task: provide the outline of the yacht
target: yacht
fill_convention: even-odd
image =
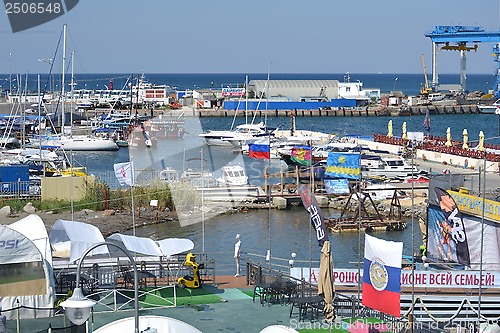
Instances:
[[[31,147],[35,148],[50,149],[63,149],[67,151],[114,151],[119,149],[119,147],[114,140],[98,136],[82,135],[48,135],[50,136],[35,137],[31,143]]]
[[[415,166],[409,165],[403,157],[394,155],[381,155],[379,156],[374,156],[371,158],[361,158],[361,170],[363,175],[370,177],[375,177],[382,176],[393,179],[393,178],[408,177],[414,175],[420,175],[426,173],[424,170],[420,170]]]
[[[206,133],[199,134],[199,137],[203,138],[207,145],[216,146],[228,146],[239,147],[247,141],[261,136],[265,136],[269,135],[263,122],[256,124],[245,124],[239,125],[233,130],[218,130],[210,131]]]
[[[245,172],[244,168],[240,165],[227,165],[221,168],[222,176],[216,180],[220,186],[243,186],[248,185],[248,177]]]
[[[481,113],[488,114],[495,114],[500,115],[500,99],[498,99],[492,104],[478,104],[477,106]]]

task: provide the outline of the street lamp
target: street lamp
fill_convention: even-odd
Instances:
[[[85,251],[80,260],[77,267],[76,278],[76,286],[71,297],[60,304],[64,309],[67,317],[76,325],[81,325],[86,322],[90,315],[91,309],[97,303],[84,297],[83,293],[80,287],[80,272],[83,261],[86,255],[96,248],[103,245],[113,246],[116,247],[125,253],[129,259],[133,267],[134,273],[134,298],[135,320],[135,328],[134,333],[139,333],[139,323],[138,300],[138,270],[135,261],[128,250],[117,244],[106,242],[102,242],[95,244]]]
[[[295,252],[291,253],[292,260],[291,258],[289,261],[290,268],[293,268],[294,262],[295,264],[296,253]]]
[[[396,89],[396,82],[398,79],[398,78],[397,76],[394,80],[394,90],[393,91],[395,95]]]
[[[50,67],[50,72],[52,72],[52,71],[53,59],[51,58],[47,59],[38,59],[38,62],[43,62],[49,64],[51,68]],[[52,77],[49,76],[49,88],[52,92],[53,91],[54,79],[54,74],[52,73]]]

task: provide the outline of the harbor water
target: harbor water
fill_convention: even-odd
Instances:
[[[231,258],[235,236],[238,232],[242,237],[242,256],[263,258],[271,248],[272,261],[282,258],[281,264],[287,265],[292,253],[298,254],[296,260],[305,263],[319,258],[320,251],[310,227],[308,214],[301,205],[286,210],[249,210],[244,213],[227,213],[208,219],[204,222],[183,227],[176,221],[137,228],[137,235],[160,239],[168,237],[187,237],[195,242],[195,252],[201,252],[203,248],[215,257]],[[186,133],[183,139],[161,139],[155,148],[125,148],[112,152],[73,152],[72,157],[77,164],[87,167],[88,173],[98,176],[112,187],[118,187],[113,171],[113,163],[132,161],[136,170],[162,170],[169,167],[181,172],[189,167],[198,168],[199,164],[190,166],[186,160],[203,157],[203,167],[211,170],[217,178],[220,174],[220,168],[230,163],[244,165],[251,184],[262,185],[264,181],[262,174],[269,161],[252,159],[226,147],[208,147],[197,135],[206,131],[229,129],[246,121],[245,117],[232,118],[226,117],[186,117],[184,127]],[[295,120],[297,129],[317,131],[340,136],[357,135],[372,137],[374,133],[387,134],[388,121],[392,119],[394,136],[401,136],[402,124],[406,122],[407,132],[423,132],[424,115],[393,117],[388,116],[372,117],[299,117]],[[453,140],[462,140],[462,131],[467,128],[471,147],[479,140],[479,132],[484,131],[486,143],[499,143],[499,117],[492,114],[449,114],[432,116],[430,134],[444,137],[449,126]],[[168,84],[179,89],[212,88],[242,84],[245,80],[245,74],[152,74],[147,76],[149,83]],[[417,94],[424,79],[422,75],[412,74],[351,74],[351,81],[361,80],[366,88],[380,88],[382,93],[394,90],[395,77],[398,77],[396,90],[400,90],[409,95]],[[343,267],[356,265],[364,242],[363,236],[356,233],[329,234],[332,243],[334,264]],[[422,241],[416,217],[413,226],[410,218],[406,231],[377,232],[376,236],[386,239],[404,241],[404,255],[411,255]],[[77,75],[78,89],[94,89],[105,86],[107,78],[113,77],[115,88],[126,82],[127,75],[87,74]],[[468,74],[468,91],[480,90],[486,92],[494,83],[494,75],[478,75]],[[344,81],[344,74],[271,74],[271,79],[334,79]],[[269,127],[290,129],[290,117],[275,117],[263,113],[261,117],[247,121],[266,122]],[[458,75],[440,75],[440,83],[452,83],[460,81]],[[323,209],[324,217],[338,217],[339,211]],[[279,170],[283,163],[274,159],[271,163],[271,172]],[[265,79],[268,74],[251,74],[248,79]]]

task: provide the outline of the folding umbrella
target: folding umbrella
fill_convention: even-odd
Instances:
[[[318,285],[318,294],[324,298],[325,307],[323,311],[325,318],[328,322],[332,322],[335,318],[335,312],[333,304],[334,292],[335,290],[332,278],[332,272],[333,268],[332,257],[330,247],[330,243],[328,240],[324,242],[321,252],[320,263],[320,271]]]

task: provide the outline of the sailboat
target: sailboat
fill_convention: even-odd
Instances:
[[[71,123],[71,130],[69,134],[65,133],[64,129],[65,119],[65,95],[64,84],[65,80],[66,40],[66,24],[63,27],[63,54],[62,77],[61,103],[62,109],[62,133],[54,135],[43,136],[33,142],[33,147],[52,149],[60,148],[60,149],[76,151],[111,151],[118,150],[119,148],[115,141],[109,138],[92,135],[80,134],[82,135],[73,135],[72,120]],[[72,77],[71,86],[72,92],[75,84],[74,82],[73,75],[74,51],[72,54]]]

